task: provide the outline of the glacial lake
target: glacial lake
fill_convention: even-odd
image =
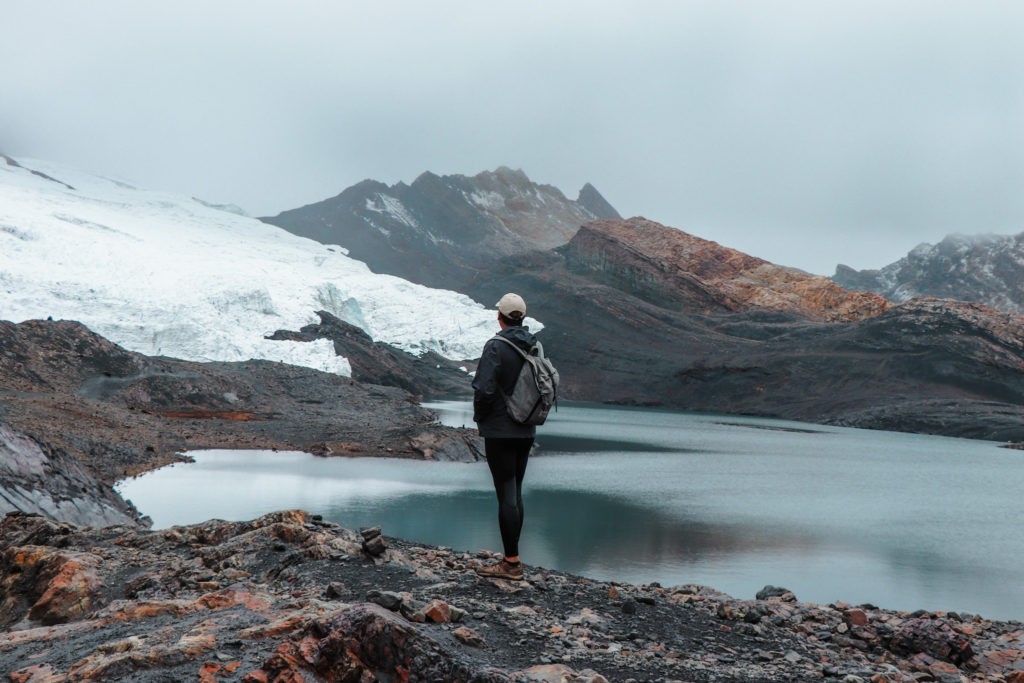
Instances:
[[[989,442],[832,427],[765,419],[563,404],[538,434],[539,452],[530,459],[524,490],[525,523],[520,551],[527,563],[602,579],[663,584],[704,583],[738,598],[750,598],[766,584],[787,587],[802,601],[868,603],[891,609],[959,611],[992,618],[1024,620],[1024,454]],[[466,550],[500,550],[494,494],[486,464],[441,463],[379,458],[319,458],[300,453],[253,451],[203,451],[190,453],[196,463],[178,464],[119,483],[118,490],[161,528],[216,518],[243,521],[277,509],[302,508],[351,528],[382,524],[385,535]],[[470,407],[461,401],[429,404],[447,425],[472,425]]]

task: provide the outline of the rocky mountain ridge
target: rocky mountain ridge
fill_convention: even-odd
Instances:
[[[486,272],[493,260],[539,249],[550,249],[566,243],[583,223],[600,218],[619,218],[618,213],[589,182],[582,188],[576,200],[569,200],[554,186],[534,183],[521,171],[502,167],[473,176],[421,174],[413,183],[389,185],[368,179],[343,191],[337,197],[261,219],[301,236],[344,247],[352,257],[372,264],[381,273],[411,272],[416,276],[405,278],[433,287],[452,288],[453,277],[460,282]]]
[[[457,261],[448,262],[434,273],[479,301],[495,301],[508,290],[521,293],[545,327],[540,336],[561,371],[563,398],[756,415],[853,426],[1002,440],[1024,439],[1023,317],[969,304],[921,300],[894,306],[875,294],[845,290],[825,278],[776,265],[642,218],[594,221],[581,225],[565,245],[515,254],[492,262],[484,276],[472,274]],[[369,266],[415,280],[425,265],[417,253],[394,251]]]
[[[997,309],[1020,314],[1024,312],[1024,232],[1014,235],[950,235],[937,244],[922,244],[897,261],[877,270],[855,270],[841,263],[831,279],[843,287],[873,291],[892,301],[901,302],[924,296],[982,303]]]

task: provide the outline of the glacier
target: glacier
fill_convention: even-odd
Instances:
[[[373,273],[364,263],[348,257],[343,246],[324,245],[240,214],[236,209],[170,193],[136,188],[127,183],[40,160],[0,158],[0,319],[16,322],[45,318],[75,320],[129,350],[196,361],[273,360],[350,376],[349,361],[335,354],[331,341],[271,341],[263,338],[279,329],[296,329],[319,320],[314,312],[323,309],[366,331],[372,338],[417,355],[431,350],[455,361],[475,358],[497,327],[494,313],[463,294],[421,286],[396,277]]]

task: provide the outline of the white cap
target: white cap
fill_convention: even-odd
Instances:
[[[522,297],[514,293],[506,293],[496,304],[498,311],[507,318],[522,320],[526,315],[526,304]]]

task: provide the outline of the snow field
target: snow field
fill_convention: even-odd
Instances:
[[[476,358],[486,339],[496,331],[495,314],[462,294],[420,286],[392,276],[373,274],[363,263],[347,257],[341,247],[324,245],[188,197],[133,188],[127,184],[40,161],[18,160],[26,169],[0,162],[0,318],[16,322],[36,318],[73,319],[130,350],[197,361],[277,360],[350,375],[349,361],[335,355],[329,340],[306,343],[263,339],[280,328],[293,330],[318,321],[315,311],[325,310],[365,330],[372,338],[416,354],[431,350],[451,359]],[[33,175],[28,169],[38,170],[76,189]]]

